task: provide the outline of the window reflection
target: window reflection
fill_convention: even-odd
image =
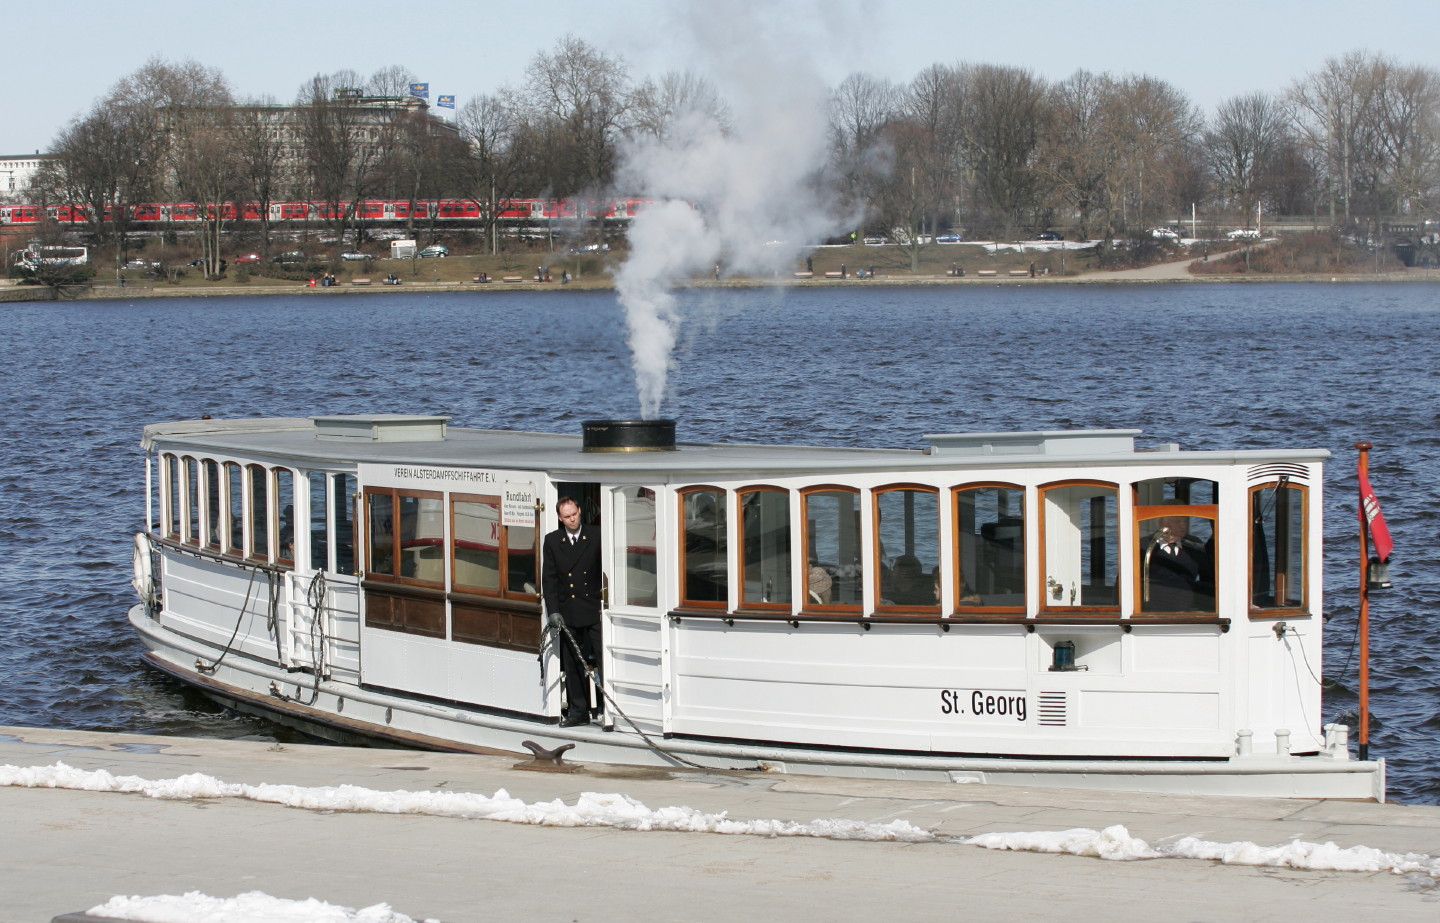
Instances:
[[[878,489],[875,495],[877,550],[880,565],[877,574],[879,606],[884,607],[924,608],[939,611],[939,512],[938,491],[927,488]]]
[[[1044,571],[1043,608],[1050,610],[1077,608],[1114,609],[1118,607],[1118,511],[1117,490],[1114,485],[1072,484],[1046,488],[1042,491],[1044,515]]]
[[[646,487],[626,486],[616,490],[620,518],[623,523],[623,598],[628,605],[652,607],[658,605],[656,557],[656,519],[654,490]]]
[[[686,602],[705,603],[728,603],[728,550],[727,546],[725,492],[711,487],[682,492],[681,500],[683,523],[682,599]]]
[[[822,489],[806,493],[803,498],[807,560],[807,605],[859,607],[862,600],[862,582],[864,570],[861,557],[859,513],[859,491],[846,489]]]
[[[790,520],[789,492],[775,488],[756,488],[740,492],[742,556],[742,604],[762,606],[772,604],[788,608],[792,598],[791,579]]]
[[[1305,558],[1305,488],[1296,485],[1277,483],[1251,489],[1251,607],[1257,609],[1303,609],[1306,605]]]
[[[987,607],[1024,611],[1026,603],[1025,586],[1025,555],[1024,490],[1016,486],[998,485],[958,489],[955,493],[959,570],[956,581],[956,607]]]

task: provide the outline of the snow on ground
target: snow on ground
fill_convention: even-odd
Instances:
[[[276,898],[259,891],[250,891],[230,899],[217,898],[198,892],[188,892],[181,896],[165,895],[148,897],[134,896],[118,896],[87,911],[90,916],[117,918],[142,923],[250,923],[261,920],[271,923],[416,923],[411,917],[394,911],[384,903],[357,910],[330,904],[312,898],[302,901]]]
[[[1164,858],[1209,860],[1232,865],[1282,867],[1304,870],[1377,872],[1440,877],[1440,858],[1415,853],[1397,854],[1363,846],[1345,847],[1296,841],[1275,847],[1246,842],[1219,843],[1188,836],[1160,846],[1132,836],[1122,824],[1105,828],[984,834],[972,837],[945,837],[901,820],[881,824],[834,818],[801,823],[776,819],[730,820],[725,813],[708,814],[684,806],[652,809],[624,794],[582,793],[572,806],[558,800],[525,804],[502,789],[490,797],[478,793],[382,791],[349,785],[317,787],[231,784],[197,772],[159,781],[77,769],[60,762],[42,767],[0,766],[0,786],[134,793],[160,799],[238,798],[310,810],[429,815],[536,825],[762,836],[792,836],[852,840],[949,843],[993,849],[1069,854],[1121,861]],[[122,902],[114,912],[94,914],[165,923],[175,920],[221,923],[258,917],[238,915],[237,902],[276,900],[258,891],[226,901],[195,893],[179,898],[115,898],[103,907]],[[357,911],[311,901],[286,903],[285,912],[296,915],[265,914],[262,919],[307,923],[409,923],[409,919],[383,904]],[[145,900],[189,902],[188,909],[175,915],[162,908],[142,917],[128,902]],[[215,916],[200,913],[212,903]]]

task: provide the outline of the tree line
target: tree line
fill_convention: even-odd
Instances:
[[[902,85],[859,72],[848,75],[829,95],[829,162],[816,165],[816,179],[873,231],[904,229],[912,239],[957,228],[973,238],[1009,238],[1057,224],[1104,240],[1189,216],[1192,207],[1245,224],[1262,214],[1311,215],[1333,227],[1380,224],[1390,216],[1428,217],[1440,192],[1440,73],[1368,52],[1352,52],[1296,79],[1283,94],[1249,93],[1226,100],[1208,115],[1167,81],[1143,75],[1078,72],[1061,81],[1047,81],[1026,68],[988,64],[931,65]],[[596,197],[611,186],[626,142],[644,135],[662,139],[682,120],[700,114],[725,126],[732,110],[713,84],[688,72],[636,80],[623,60],[570,35],[532,58],[520,83],[468,100],[456,113],[454,132],[437,132],[425,111],[399,108],[385,121],[362,123],[338,89],[403,98],[416,77],[402,66],[386,67],[367,77],[351,71],[314,76],[295,95],[292,139],[275,132],[274,99],[240,99],[221,72],[192,61],[153,60],[123,79],[57,135],[38,191],[53,201],[85,203],[97,217],[109,208],[113,219],[92,229],[122,245],[128,204],[159,201],[319,201],[331,204],[337,230],[347,231],[346,205],[369,199],[463,199],[485,203],[512,197]],[[217,259],[224,220],[214,215],[205,224],[206,253]]]

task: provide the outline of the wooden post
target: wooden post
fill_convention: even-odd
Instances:
[[[1369,688],[1369,666],[1368,613],[1369,575],[1368,571],[1369,553],[1369,529],[1362,509],[1357,509],[1359,521],[1360,565],[1358,632],[1359,661],[1358,672],[1358,756],[1360,760],[1368,760]],[[1367,442],[1356,442],[1355,447],[1359,452],[1358,470],[1361,476],[1368,478],[1368,452],[1374,446]]]

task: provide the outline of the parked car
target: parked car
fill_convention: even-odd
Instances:
[[[1036,234],[1035,239],[1038,241],[1063,241],[1064,237],[1062,233],[1052,230],[1044,230]]]
[[[373,255],[357,250],[347,250],[341,253],[341,259],[345,261],[362,261],[372,259]]]
[[[436,244],[425,247],[418,252],[418,256],[422,258],[442,258],[448,256],[449,252],[449,248],[444,245]]]
[[[1259,239],[1261,235],[1257,229],[1245,228],[1238,229],[1228,232],[1227,236],[1231,239]]]
[[[252,253],[248,254],[238,255],[234,258],[233,262],[237,264],[242,264],[257,263],[261,262],[261,257],[257,254]]]
[[[279,254],[271,258],[271,263],[293,263],[304,262],[307,258],[306,254],[302,251],[288,251]]]
[[[126,263],[124,268],[129,269],[148,269],[159,268],[161,265],[161,261],[142,258],[132,258]]]
[[[1171,228],[1167,227],[1157,227],[1150,230],[1150,234],[1154,237],[1158,239],[1176,242],[1180,241],[1180,235]]]
[[[939,235],[935,238],[935,242],[939,244],[955,244],[963,241],[963,236],[958,234],[951,233]]]

